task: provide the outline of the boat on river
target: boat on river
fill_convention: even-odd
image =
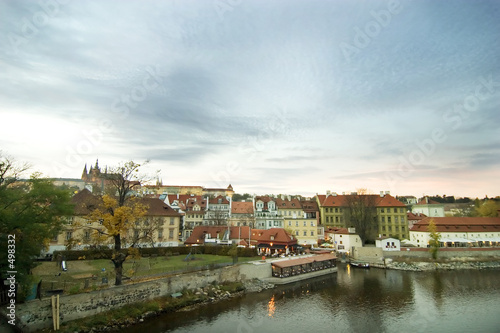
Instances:
[[[356,261],[351,261],[350,264],[351,266],[361,268],[370,268],[370,264],[366,262]]]

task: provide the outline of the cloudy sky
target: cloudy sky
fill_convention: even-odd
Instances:
[[[281,0],[103,1],[26,1],[0,0],[0,150],[20,161],[27,161],[47,176],[79,178],[85,163],[111,166],[127,160],[151,160],[147,172],[161,169],[162,183],[224,187],[231,183],[237,192],[306,194],[350,191],[360,188],[403,195],[443,194],[461,196],[500,196],[500,1],[371,1]]]

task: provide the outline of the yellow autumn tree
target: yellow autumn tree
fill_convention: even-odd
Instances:
[[[90,213],[88,220],[92,222],[98,222],[102,227],[94,229],[93,237],[95,242],[100,244],[108,242],[110,238],[114,246],[114,250],[111,260],[113,261],[115,270],[115,284],[119,286],[122,282],[123,270],[123,264],[126,259],[126,255],[121,252],[122,246],[122,242],[136,221],[142,217],[147,213],[148,207],[140,202],[137,198],[133,197],[128,198],[124,203],[125,204],[120,207],[118,199],[109,195],[102,196],[102,204]]]
[[[437,228],[433,219],[432,218],[428,225],[427,230],[429,233],[429,252],[430,252],[433,259],[437,259],[437,255],[439,250],[441,234],[437,232]]]
[[[91,242],[95,245],[108,245],[112,244],[113,251],[111,259],[114,265],[115,271],[115,285],[122,285],[123,265],[127,257],[121,250],[126,245],[125,241],[130,230],[132,229],[136,222],[146,215],[149,207],[143,203],[134,194],[134,188],[138,186],[143,182],[150,180],[148,177],[139,173],[140,164],[130,161],[121,164],[117,167],[107,168],[107,172],[102,176],[105,184],[105,195],[88,203],[87,208],[89,212],[85,219],[93,225],[73,225],[74,228],[83,228],[93,230]],[[138,237],[135,241],[139,241]]]

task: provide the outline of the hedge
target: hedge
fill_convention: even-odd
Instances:
[[[210,254],[214,255],[229,256],[228,252],[231,248],[231,246],[219,245],[206,245],[204,246],[188,246],[166,247],[144,248],[139,248],[140,254],[143,256],[159,256],[182,255],[186,255],[190,253],[201,254]],[[108,249],[89,249],[87,250],[53,251],[53,260],[57,260],[58,256],[68,261],[83,259],[110,259],[114,250]],[[238,248],[237,251],[239,257],[249,257],[256,256],[257,252],[255,248]],[[128,248],[120,250],[123,254],[128,254]]]

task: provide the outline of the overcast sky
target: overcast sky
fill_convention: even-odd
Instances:
[[[231,182],[236,192],[314,195],[328,190],[340,192],[366,188],[376,193],[382,190],[401,195],[441,194],[478,197],[500,195],[500,1],[337,1],[315,0],[77,1],[0,1],[0,150],[18,160],[28,162],[49,177],[79,178],[85,163],[112,166],[127,160],[151,160],[147,172],[161,169],[163,184],[226,187]]]

